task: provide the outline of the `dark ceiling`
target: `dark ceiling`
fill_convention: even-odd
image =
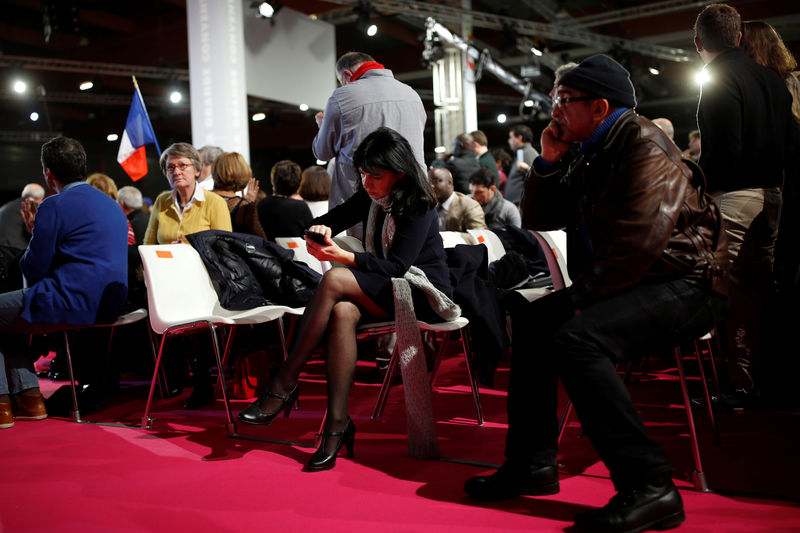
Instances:
[[[0,47],[0,156],[6,169],[0,191],[17,194],[24,182],[39,179],[38,150],[42,141],[57,133],[80,139],[88,148],[91,169],[109,173],[121,185],[131,183],[115,161],[118,142],[106,141],[107,134],[122,132],[132,96],[131,73],[136,75],[161,146],[190,139],[187,32],[184,0],[141,0],[134,2],[91,0],[1,0]],[[693,129],[698,90],[690,78],[701,65],[691,45],[691,27],[704,2],[691,1],[565,0],[472,0],[473,42],[478,49],[486,49],[495,63],[519,78],[521,66],[539,64],[541,74],[530,79],[533,89],[547,93],[552,82],[552,69],[563,61],[578,60],[600,51],[610,54],[630,70],[637,89],[640,112],[651,117],[666,116],[675,123],[677,144],[684,146],[687,132]],[[434,144],[431,76],[422,63],[424,24],[428,15],[450,27],[466,13],[460,0],[421,1],[373,0],[373,20],[380,28],[377,36],[369,38],[357,27],[356,1],[283,0],[285,6],[336,24],[336,55],[352,49],[368,52],[394,71],[396,76],[420,91],[429,113],[426,142],[430,160]],[[302,113],[295,107],[250,97],[249,109],[269,111],[269,120],[250,124],[251,159],[256,177],[264,178],[274,161],[291,157],[303,166],[314,163],[309,146],[316,130],[312,110]],[[523,121],[533,127],[536,136],[545,124],[541,116],[517,116],[522,94],[485,71],[477,86],[479,127],[487,132],[492,146],[504,146],[508,124],[498,125],[497,113],[507,113],[510,122]],[[730,2],[747,19],[762,19],[773,24],[798,58],[800,54],[800,2],[742,0]],[[144,189],[164,189],[153,159]],[[28,95],[18,95],[11,90],[12,79],[23,75],[28,81]],[[184,99],[178,106],[170,103],[167,96],[174,87],[183,91]],[[90,91],[79,91],[79,83],[90,80],[95,84]],[[532,45],[546,52],[538,59],[529,52]],[[34,110],[41,116],[35,123],[29,117]],[[650,74],[649,67],[659,67],[660,75]]]

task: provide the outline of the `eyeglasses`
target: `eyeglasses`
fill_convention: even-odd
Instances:
[[[598,99],[597,97],[587,96],[564,97],[560,96],[553,97],[553,107],[562,107],[567,104],[571,102],[582,101],[594,100]]]
[[[181,171],[182,172],[186,171],[189,167],[193,167],[195,165],[183,163],[178,163],[180,164],[173,164],[167,165],[166,169],[168,173],[173,173],[177,170]]]

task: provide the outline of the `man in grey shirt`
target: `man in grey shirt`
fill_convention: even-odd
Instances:
[[[469,181],[472,198],[478,202],[482,207],[486,224],[490,230],[499,229],[509,225],[521,228],[521,216],[518,208],[499,194],[494,183],[494,176],[489,169],[483,167],[470,176]]]
[[[369,55],[358,52],[348,52],[337,61],[336,72],[341,86],[334,91],[328,101],[324,112],[317,113],[316,119],[319,131],[313,141],[312,149],[316,159],[325,160],[336,158],[329,198],[329,209],[334,207],[353,195],[359,175],[352,163],[352,156],[358,146],[364,138],[379,127],[390,127],[407,139],[421,168],[426,169],[423,146],[423,135],[426,118],[426,113],[419,95],[409,86],[396,80],[390,70],[386,69]]]
[[[520,204],[523,190],[525,177],[529,168],[533,161],[539,154],[531,145],[533,138],[532,130],[524,125],[515,125],[509,132],[508,142],[514,156],[514,160],[511,165],[511,169],[508,175],[508,180],[505,186],[504,193],[505,199],[516,205]]]

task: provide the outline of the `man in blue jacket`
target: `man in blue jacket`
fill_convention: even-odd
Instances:
[[[61,328],[65,325],[85,325],[113,322],[121,312],[127,296],[127,223],[124,213],[112,199],[86,183],[86,154],[81,144],[73,139],[58,137],[44,144],[41,153],[41,161],[46,185],[55,194],[47,198],[36,209],[30,202],[23,206],[23,217],[33,236],[20,263],[27,288],[0,294],[0,373],[0,428],[12,427],[15,420],[39,420],[47,416],[32,362],[25,356],[28,334],[43,333]]]

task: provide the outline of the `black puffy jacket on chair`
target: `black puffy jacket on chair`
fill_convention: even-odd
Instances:
[[[322,276],[302,263],[293,261],[293,252],[254,235],[216,230],[208,230],[187,235],[187,239],[203,259],[210,277],[214,281],[221,305],[228,310],[242,310],[267,305],[283,305],[291,307],[302,307],[307,304]]]

